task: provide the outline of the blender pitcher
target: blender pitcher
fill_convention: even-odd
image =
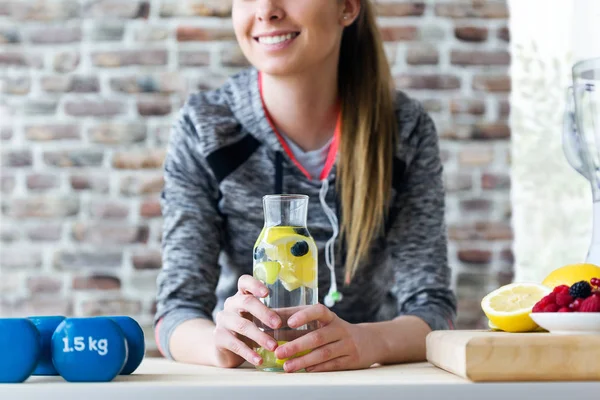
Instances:
[[[573,84],[568,90],[566,115],[564,121],[565,125],[563,131],[563,150],[568,161],[572,167],[589,181],[591,185],[593,204],[593,218],[592,237],[586,260],[590,264],[600,265],[600,176],[599,172],[600,166],[600,58],[595,58],[582,61],[574,65],[572,71]]]

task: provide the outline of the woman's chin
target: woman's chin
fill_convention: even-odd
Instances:
[[[283,62],[280,60],[273,60],[273,62],[269,62],[263,59],[258,63],[254,64],[256,68],[265,74],[276,76],[289,76],[297,74],[301,72],[302,68],[298,64],[289,62]]]

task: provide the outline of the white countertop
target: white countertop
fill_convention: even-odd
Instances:
[[[472,383],[426,363],[379,367],[366,370],[323,373],[297,373],[293,374],[260,372],[253,368],[223,369],[175,363],[164,359],[146,358],[133,375],[117,377],[114,381],[105,383],[70,383],[59,377],[47,377],[33,376],[21,384],[0,384],[0,399],[121,400],[143,399],[147,400],[228,399],[251,400],[255,399],[266,400],[366,399],[423,400],[458,399],[462,400],[525,399],[563,400],[579,393],[600,393],[600,382]]]

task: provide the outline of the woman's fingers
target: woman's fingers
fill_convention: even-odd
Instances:
[[[300,337],[277,348],[275,354],[279,359],[283,359],[291,357],[296,354],[311,350],[315,351],[322,346],[328,345],[329,343],[336,342],[340,339],[340,334],[330,326],[326,326],[315,330]],[[321,354],[322,352],[317,353]]]
[[[239,315],[239,314],[227,311],[222,311],[217,314],[217,326],[218,326],[227,330],[248,338],[265,348],[273,352],[277,346],[276,341],[266,333],[262,331],[251,321]],[[248,347],[245,343],[244,347]],[[244,355],[237,353],[241,356]]]
[[[227,299],[224,305],[224,310],[240,314],[244,313],[248,313],[250,314],[259,320],[266,326],[275,329],[279,328],[282,322],[277,313],[267,307],[258,299],[252,295],[246,295],[239,293],[234,296]]]
[[[284,368],[286,372],[295,372],[310,367],[326,363],[327,362],[338,358],[345,355],[344,348],[344,341],[335,341],[314,349],[310,352],[300,357],[285,361]]]
[[[238,335],[239,338],[249,347],[254,349],[255,348],[261,346],[253,340],[247,337]],[[250,321],[254,322],[253,316],[250,313],[246,312],[241,312],[240,315],[244,318]]]
[[[279,341],[291,342],[307,334],[306,330],[284,329],[279,329],[276,333],[276,339]]]
[[[335,358],[326,362],[312,366],[306,369],[307,372],[319,372],[334,371],[345,370],[347,366],[350,361],[350,356],[340,356],[342,357]]]
[[[289,318],[300,311],[305,310],[311,307],[314,307],[311,305],[305,305],[301,306],[274,308],[271,309],[279,315],[283,322],[285,327],[288,327],[287,323]]]
[[[238,291],[244,294],[251,294],[260,298],[265,297],[269,294],[268,288],[260,281],[251,276],[246,274],[241,276],[238,280]]]
[[[299,311],[290,317],[287,322],[290,328],[296,328],[306,324],[313,321],[319,321],[322,325],[326,325],[333,321],[336,315],[325,306],[321,304],[316,304],[316,305],[305,308]]]
[[[245,344],[230,331],[222,327],[217,327],[214,332],[215,342],[217,349],[224,349],[236,354],[243,358],[250,363],[254,365],[260,365],[262,358],[255,352]]]
[[[271,310],[262,303],[257,297],[264,297],[268,295],[268,289],[263,283],[249,275],[242,275],[238,281],[238,294],[226,300],[225,309],[234,309],[239,312],[247,312],[251,314],[259,320],[266,326],[275,329],[279,328],[282,323],[281,319],[275,311]]]

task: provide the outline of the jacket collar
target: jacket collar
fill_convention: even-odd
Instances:
[[[273,130],[264,109],[261,96],[259,84],[259,72],[255,67],[250,67],[229,78],[229,86],[227,89],[231,110],[244,129],[255,137],[273,151],[282,153],[283,157],[287,164],[293,165],[293,161],[286,152],[276,134]],[[334,180],[336,172],[336,165],[334,164],[330,171],[327,179],[331,182]],[[300,175],[305,176],[296,166],[292,166]],[[318,185],[318,180],[313,182]]]

